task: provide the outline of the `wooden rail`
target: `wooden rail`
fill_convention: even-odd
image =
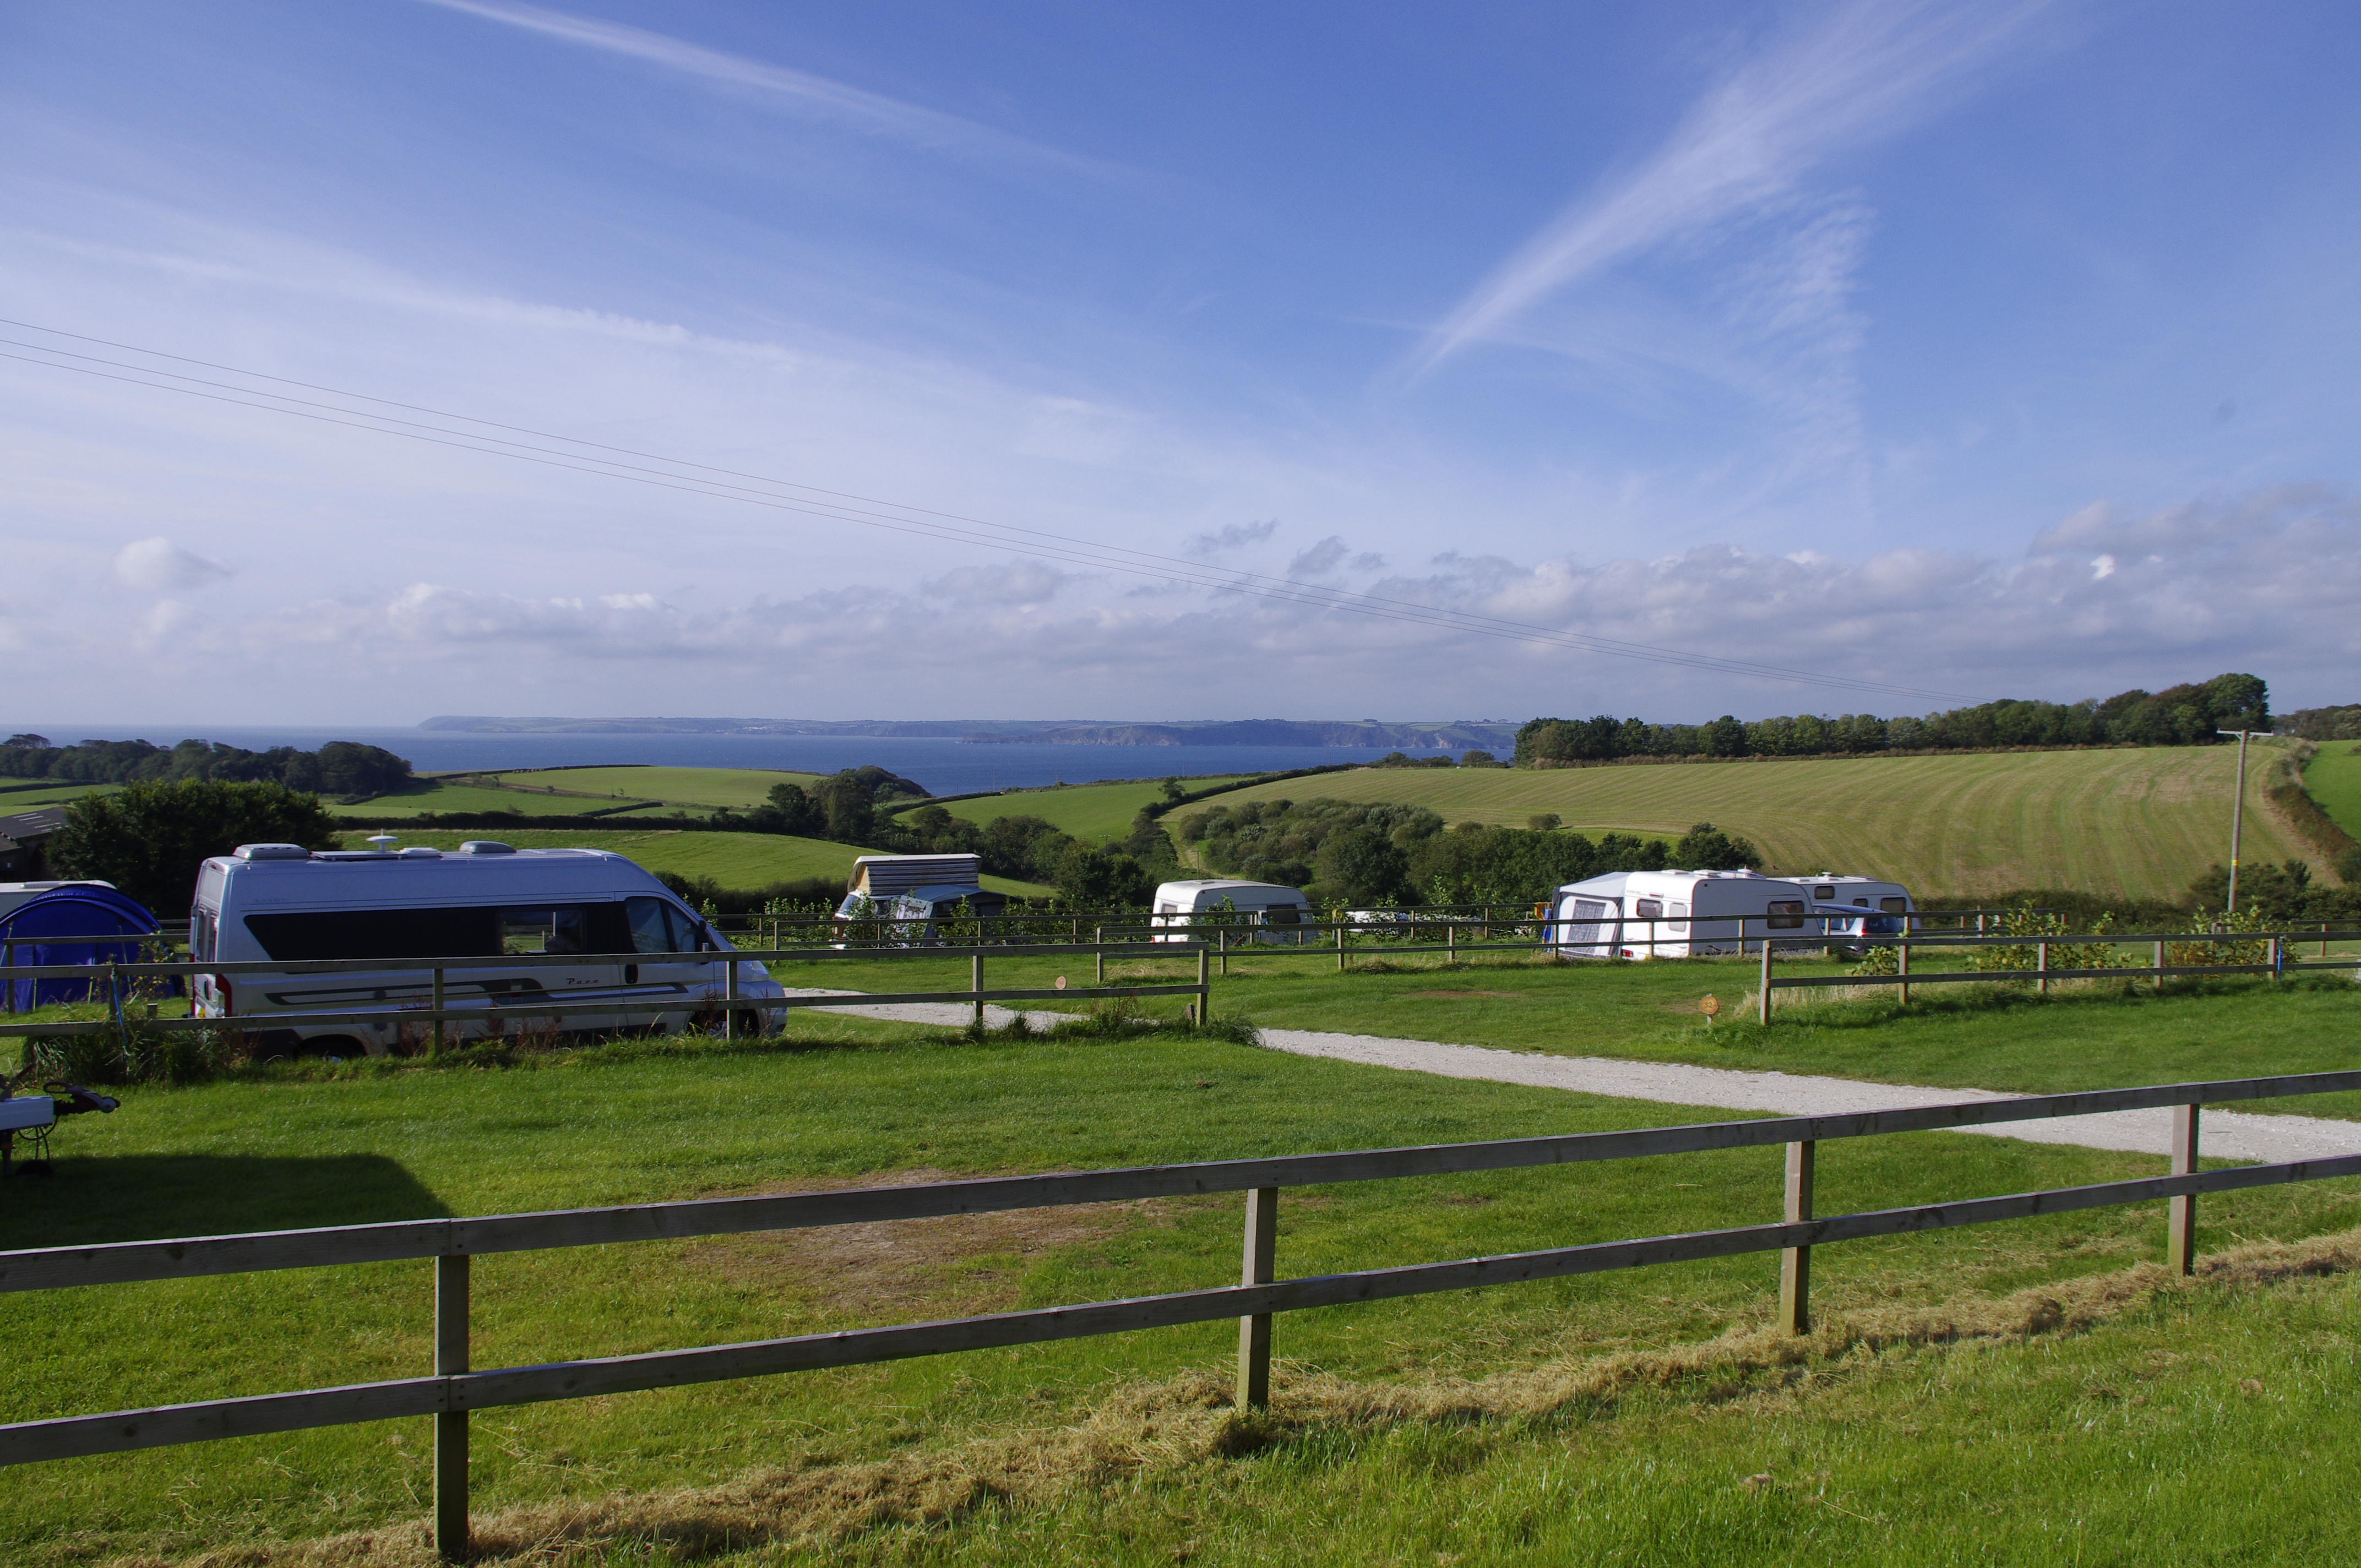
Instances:
[[[446,1557],[466,1553],[467,1416],[477,1409],[1099,1335],[1237,1317],[1240,1326],[1239,1403],[1267,1401],[1274,1315],[1312,1308],[1771,1251],[1781,1252],[1780,1323],[1792,1333],[1808,1329],[1809,1248],[1819,1245],[2168,1199],[2169,1261],[2183,1273],[2191,1267],[2195,1199],[2203,1193],[2361,1175],[2361,1155],[2199,1172],[2198,1106],[2361,1090],[2361,1071],[2185,1083],[1874,1112],[866,1189],[0,1252],[0,1293],[433,1257],[436,1266],[434,1369],[423,1376],[0,1425],[0,1464],[11,1464],[419,1415],[436,1417],[435,1540]],[[1163,1295],[537,1365],[475,1371],[469,1356],[470,1260],[478,1255],[868,1223],[1225,1191],[1247,1193],[1240,1284]],[[1277,1278],[1275,1245],[1281,1188],[1785,1145],[1784,1218],[1776,1223],[1290,1279]],[[1811,1195],[1818,1142],[2169,1106],[2175,1116],[2170,1175],[1815,1218]]]
[[[1210,949],[1200,943],[1118,942],[1027,946],[1022,957],[1094,954],[1103,978],[1105,955],[1197,960],[1196,980],[1180,983],[1082,987],[987,989],[983,983],[984,959],[1014,956],[1007,947],[737,950],[664,954],[503,955],[435,959],[204,961],[131,961],[77,964],[0,965],[0,981],[12,1003],[16,979],[76,978],[119,993],[122,982],[143,978],[417,974],[434,1003],[147,1018],[137,1022],[140,1029],[178,1032],[393,1023],[435,1025],[434,1049],[443,1047],[443,1024],[455,1021],[523,1025],[536,1019],[721,1011],[729,1019],[776,1010],[930,1003],[972,1003],[980,1024],[986,1003],[1188,995],[1195,998],[1194,1022],[1211,1019]],[[855,992],[782,997],[741,997],[736,992],[737,963],[854,959],[917,959],[971,958],[973,984],[968,989],[910,992]],[[699,994],[648,994],[615,1003],[573,1000],[563,991],[508,993],[463,1005],[448,1005],[444,994],[448,975],[473,971],[625,966],[699,966],[723,970]],[[108,1034],[125,1028],[119,1018],[0,1024],[0,1038]]]

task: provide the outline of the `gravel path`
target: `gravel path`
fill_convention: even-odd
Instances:
[[[1457,1078],[1484,1080],[1675,1104],[1757,1111],[1784,1115],[1838,1113],[2007,1099],[2014,1095],[1982,1090],[1894,1085],[1823,1077],[1593,1058],[1574,1058],[1362,1036],[1266,1028],[1259,1032],[1266,1047],[1293,1053]],[[2270,1163],[2361,1152],[2361,1122],[2211,1111],[2202,1119],[2201,1149],[2207,1157]],[[2162,1108],[1953,1130],[1963,1134],[2159,1155],[2170,1153],[2169,1112]]]
[[[1898,1085],[1832,1078],[1593,1058],[1576,1058],[1366,1036],[1268,1028],[1259,1031],[1264,1046],[1287,1052],[1454,1078],[1481,1080],[1666,1103],[1793,1115],[1850,1113],[2007,1099],[2014,1095],[1983,1090]],[[2204,1116],[2200,1146],[2206,1157],[2268,1163],[2361,1153],[2361,1122],[2213,1111]],[[2169,1113],[2162,1108],[1950,1131],[2036,1142],[2163,1155],[2170,1153]],[[968,1003],[852,1004],[816,1010],[956,1028],[971,1021],[973,1007]],[[1027,1010],[1028,1025],[1045,1029],[1074,1014]],[[1016,1013],[987,1004],[986,1025],[1004,1028]],[[789,996],[860,996],[858,992],[790,989]]]

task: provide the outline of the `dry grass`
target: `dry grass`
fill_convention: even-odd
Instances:
[[[1512,1423],[1605,1408],[1644,1389],[1686,1390],[1706,1404],[1744,1398],[1795,1399],[1828,1386],[1827,1376],[1897,1350],[2019,1342],[2085,1332],[2167,1299],[2219,1288],[2263,1288],[2361,1269],[2361,1229],[2298,1243],[2255,1242],[2200,1260],[2196,1280],[2182,1280],[2152,1264],[2011,1293],[1919,1307],[1871,1307],[1834,1312],[1809,1336],[1789,1337],[1757,1321],[1739,1322],[1708,1342],[1579,1356],[1479,1379],[1365,1384],[1279,1365],[1268,1412],[1238,1412],[1225,1378],[1202,1370],[1117,1391],[1079,1423],[976,1440],[950,1450],[856,1464],[816,1460],[747,1475],[722,1486],[527,1507],[477,1518],[478,1560],[503,1568],[555,1568],[613,1560],[686,1562],[765,1547],[824,1551],[869,1530],[942,1526],[990,1508],[1027,1508],[1144,1474],[1203,1468],[1312,1429],[1432,1423]],[[434,1560],[423,1521],[306,1542],[259,1542],[212,1549],[181,1558],[116,1557],[106,1568],[432,1568]]]

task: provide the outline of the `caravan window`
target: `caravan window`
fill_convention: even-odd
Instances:
[[[1879,906],[1884,913],[1896,914],[1907,913],[1908,902],[1906,898],[1884,898],[1880,901]]]
[[[1301,907],[1291,904],[1268,906],[1263,913],[1264,924],[1273,926],[1294,926],[1301,923]]]
[[[244,916],[247,927],[271,959],[303,960],[490,956],[501,952],[500,911],[488,907],[317,910],[295,912],[259,912]]]
[[[500,909],[500,951],[511,953],[581,954],[621,951],[624,934],[614,904],[510,907]]]
[[[1813,891],[1815,898],[1824,900],[1832,900],[1836,895],[1836,888],[1832,885],[1815,886]]]
[[[630,950],[641,953],[668,953],[692,950],[692,941],[677,911],[666,900],[652,897],[632,897],[624,902],[630,931]]]
[[[1636,918],[1652,919],[1661,917],[1664,912],[1662,900],[1651,898],[1640,898],[1635,902],[1634,912]]]
[[[1689,912],[1688,905],[1682,901],[1675,901],[1670,905],[1669,913],[1672,917],[1668,924],[1672,933],[1685,935],[1688,929],[1686,918]]]
[[[1767,904],[1768,926],[1771,929],[1800,929],[1804,924],[1805,905],[1802,901],[1774,900]]]

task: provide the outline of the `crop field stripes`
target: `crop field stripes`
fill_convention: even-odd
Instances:
[[[435,1372],[432,1376],[0,1425],[0,1464],[19,1464],[425,1414],[437,1416],[436,1544],[449,1557],[466,1553],[467,1411],[1115,1333],[1238,1317],[1242,1327],[1238,1403],[1257,1404],[1268,1387],[1271,1316],[1301,1310],[1773,1251],[1783,1253],[1780,1325],[1793,1334],[1807,1332],[1809,1249],[1817,1245],[2169,1199],[2169,1264],[2182,1274],[2193,1265],[2194,1199],[2202,1194],[2361,1175],[2361,1156],[2198,1171],[2200,1105],[2361,1090],[2361,1071],[2160,1085],[1886,1111],[865,1189],[28,1250],[0,1254],[0,1294],[433,1257],[437,1274]],[[1227,1191],[1248,1192],[1241,1284],[1129,1299],[484,1371],[468,1365],[468,1279],[475,1255]],[[1782,1222],[1286,1279],[1270,1278],[1279,1193],[1288,1188],[1782,1145],[1788,1148]],[[1811,1218],[1811,1186],[1819,1142],[2170,1106],[2177,1124],[2170,1175]]]

